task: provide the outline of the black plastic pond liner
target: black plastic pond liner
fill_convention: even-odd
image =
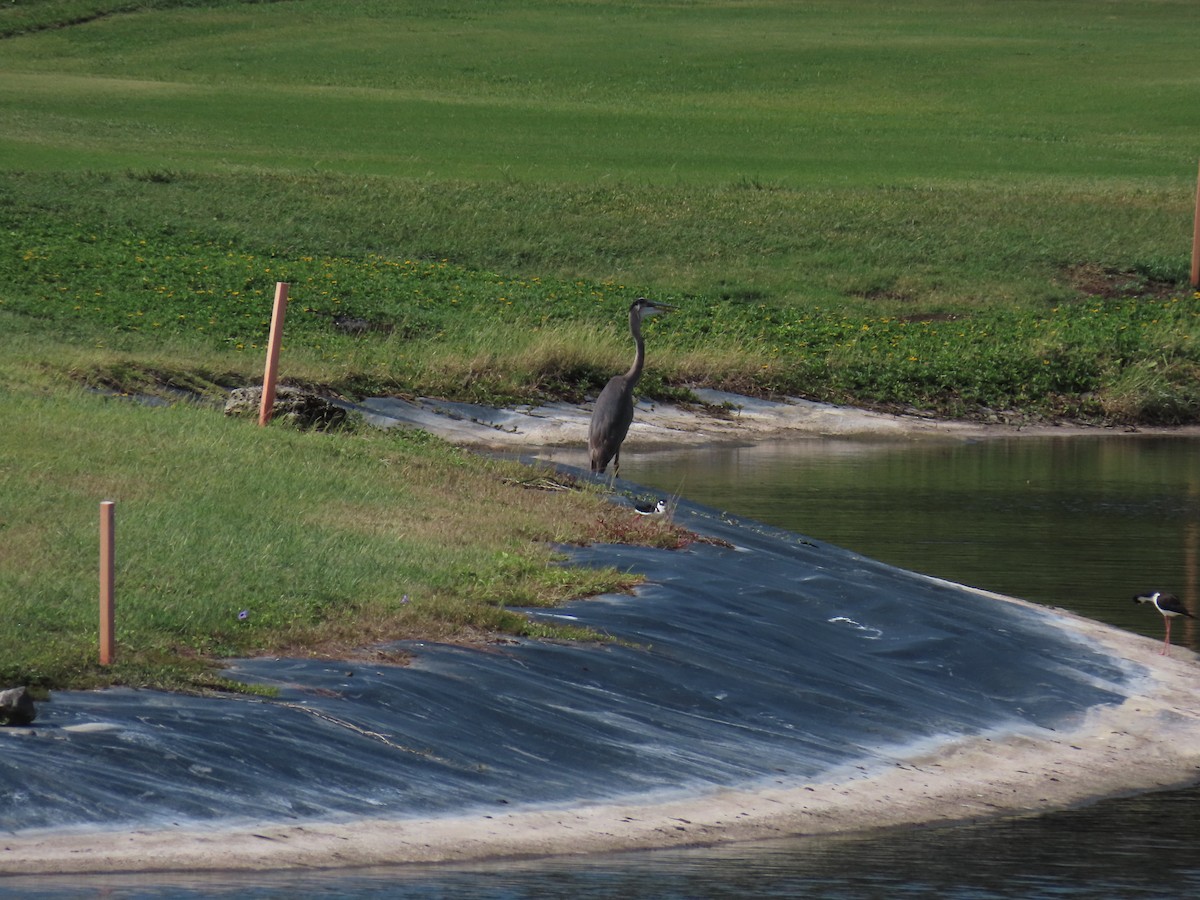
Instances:
[[[534,805],[633,799],[770,783],[803,784],[848,766],[876,767],[918,747],[925,751],[964,735],[1062,727],[1093,707],[1122,701],[1130,668],[1077,637],[1053,611],[1010,603],[879,563],[819,542],[681,502],[674,515],[678,524],[735,546],[697,543],[679,552],[612,545],[567,550],[573,562],[643,572],[649,581],[633,595],[609,595],[530,615],[587,626],[617,639],[605,645],[511,640],[483,649],[405,643],[416,657],[409,667],[287,659],[238,660],[228,671],[236,679],[279,687],[277,698],[207,698],[128,689],[56,693],[30,729],[0,729],[0,828],[7,830],[74,827],[418,817]]]

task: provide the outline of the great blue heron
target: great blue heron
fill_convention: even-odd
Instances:
[[[666,304],[656,303],[645,298],[639,298],[629,307],[629,326],[636,348],[633,364],[626,373],[612,377],[601,392],[595,403],[590,424],[588,442],[591,471],[601,473],[605,471],[610,460],[614,461],[614,478],[618,476],[620,448],[626,436],[634,415],[633,391],[642,374],[645,357],[644,343],[641,332],[641,322],[644,317],[677,308]]]
[[[1166,630],[1164,644],[1161,654],[1169,653],[1171,624],[1173,618],[1179,616],[1195,618],[1175,595],[1167,592],[1159,591],[1153,591],[1137,595],[1132,598],[1135,603],[1150,603],[1161,613],[1164,618]]]

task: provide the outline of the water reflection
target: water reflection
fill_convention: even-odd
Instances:
[[[1200,886],[1200,867],[1186,850],[1200,837],[1200,827],[1192,813],[1198,794],[1190,791],[1117,801],[1048,816],[1024,818],[946,829],[903,829],[871,837],[811,837],[729,847],[631,854],[621,856],[470,867],[455,874],[454,897],[629,896],[664,898],[897,897],[1002,898],[1059,897],[1195,897]],[[1184,819],[1190,822],[1164,840],[1177,852],[1168,851],[1158,830],[1163,821]]]
[[[1155,611],[1131,603],[1134,592],[1159,586],[1178,594],[1194,612],[1200,613],[1198,562],[1200,552],[1200,442],[1195,438],[1124,436],[1023,438],[965,442],[883,442],[807,439],[745,447],[625,455],[623,473],[640,484],[840,545],[901,567],[1056,606],[1150,636],[1162,637],[1162,621]],[[1177,643],[1199,647],[1196,623],[1186,619],[1172,633]]]
[[[0,896],[61,900],[66,897],[147,898],[181,900],[202,897],[274,898],[311,897],[368,898],[573,898],[651,897],[658,898],[909,897],[970,899],[1047,897],[1070,898],[1117,897],[1174,898],[1200,895],[1200,867],[1193,850],[1200,838],[1200,818],[1193,814],[1200,795],[1195,789],[1105,802],[1087,808],[1042,816],[933,829],[904,829],[866,837],[803,837],[754,844],[531,861],[497,861],[460,866],[408,866],[355,871],[93,876],[89,878],[0,879]]]

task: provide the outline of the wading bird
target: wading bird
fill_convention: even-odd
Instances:
[[[590,423],[588,443],[591,472],[603,473],[611,459],[614,464],[614,478],[618,477],[620,450],[634,416],[633,392],[642,374],[645,357],[644,343],[641,332],[642,318],[677,308],[639,297],[629,308],[629,326],[636,348],[633,364],[625,374],[613,376],[602,390],[595,403]]]
[[[665,500],[660,499],[655,503],[646,502],[635,504],[634,509],[635,513],[642,515],[649,515],[662,514],[666,512],[667,506]]]
[[[1173,618],[1180,616],[1195,618],[1175,595],[1167,592],[1153,591],[1133,596],[1134,603],[1151,603],[1164,617],[1166,631],[1163,648],[1159,654],[1168,654],[1170,645],[1171,622]]]

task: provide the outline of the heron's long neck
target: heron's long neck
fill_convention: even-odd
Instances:
[[[645,351],[640,325],[640,317],[635,313],[630,314],[630,330],[634,340],[636,349],[633,364],[624,377],[631,388],[639,381],[644,367]]]

